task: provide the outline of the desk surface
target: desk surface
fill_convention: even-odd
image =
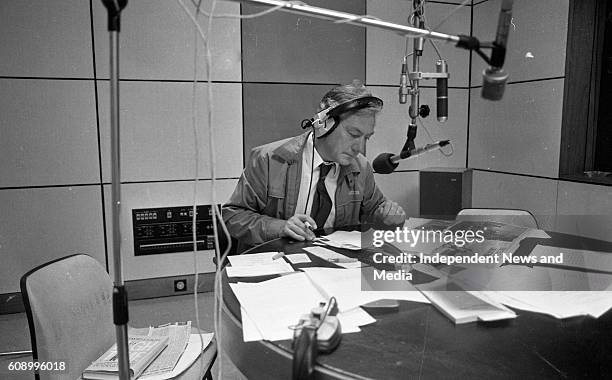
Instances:
[[[337,350],[329,355],[318,355],[317,378],[367,378],[390,379],[420,378],[425,379],[454,378],[488,379],[493,378],[608,378],[612,372],[612,310],[599,318],[581,317],[559,320],[547,315],[518,310],[516,319],[491,323],[472,323],[456,325],[429,304],[400,301],[399,310],[383,314],[372,314],[378,322],[362,327],[361,333],[345,334]],[[228,279],[224,271],[223,278],[224,321],[224,348],[238,368],[249,378],[287,379],[291,377],[291,341],[279,341],[243,342],[239,304],[228,284]],[[547,240],[547,245],[569,248],[612,252],[612,243],[564,234],[549,232],[552,240]],[[278,250],[295,254],[308,245],[280,239],[266,243],[251,250],[251,253]],[[529,238],[521,242],[519,252],[529,252],[541,239]],[[312,263],[295,266],[330,266],[315,256],[311,256]],[[265,278],[255,278],[255,282]]]

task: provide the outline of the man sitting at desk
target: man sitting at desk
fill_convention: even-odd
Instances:
[[[280,237],[286,237],[301,241],[314,239],[314,235],[311,229],[356,226],[363,222],[372,224],[378,228],[402,225],[406,218],[403,209],[396,203],[385,198],[375,183],[373,172],[370,164],[363,154],[367,140],[374,134],[376,116],[383,106],[382,100],[372,96],[371,92],[358,80],[350,84],[333,88],[322,98],[316,116],[302,125],[310,131],[296,137],[274,142],[254,148],[236,187],[228,202],[223,207],[223,217],[231,235],[239,241],[239,253],[245,245],[251,246]]]

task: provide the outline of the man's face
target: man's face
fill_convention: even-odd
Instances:
[[[367,115],[353,114],[342,120],[332,133],[316,141],[317,149],[322,158],[326,161],[331,161],[336,162],[343,166],[349,165],[359,153],[364,153],[366,142],[374,133],[375,119],[375,115]]]

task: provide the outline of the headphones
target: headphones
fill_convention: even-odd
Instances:
[[[338,125],[340,120],[339,116],[349,111],[365,108],[382,108],[383,102],[381,99],[373,96],[365,96],[348,101],[328,108],[317,113],[313,118],[303,120],[301,125],[302,129],[313,128],[323,132],[316,138],[321,138],[332,132]],[[330,126],[328,122],[329,119],[333,119],[334,123]]]

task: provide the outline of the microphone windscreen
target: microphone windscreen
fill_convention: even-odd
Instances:
[[[495,101],[500,100],[503,96],[508,76],[509,75],[502,70],[493,70],[490,68],[488,68],[483,71],[483,83],[481,93],[482,98]]]
[[[377,156],[374,160],[372,164],[375,173],[384,174],[388,174],[393,172],[397,167],[399,163],[392,163],[391,161],[392,153],[382,153]]]

